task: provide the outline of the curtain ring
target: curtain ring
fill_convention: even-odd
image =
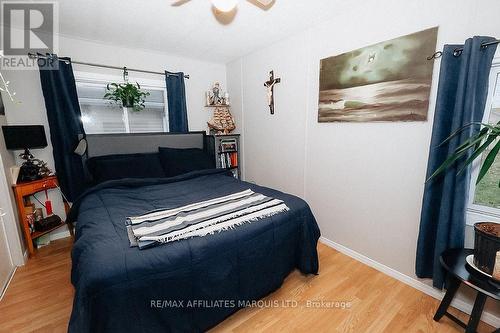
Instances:
[[[461,55],[463,51],[463,49],[457,48],[453,50],[453,55],[454,57],[458,57],[461,56]]]
[[[442,52],[440,51],[435,52],[433,55],[427,57],[427,60],[431,60],[440,58],[442,56]]]

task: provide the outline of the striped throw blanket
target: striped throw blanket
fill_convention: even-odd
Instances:
[[[139,216],[127,217],[127,229],[131,246],[147,247],[154,243],[165,243],[198,236],[199,237],[229,229],[235,226],[245,224],[289,210],[284,202],[252,191],[249,189],[244,191],[172,209],[158,210]]]

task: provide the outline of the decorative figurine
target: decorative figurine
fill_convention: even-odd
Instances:
[[[229,105],[229,95],[227,92],[225,93],[221,90],[219,82],[215,82],[214,85],[211,90],[207,91],[205,97],[207,106],[218,106],[220,105],[225,106]]]
[[[217,105],[218,104],[222,104],[221,98],[220,95],[220,86],[219,82],[216,82],[214,85],[213,89],[212,87],[213,97],[213,104]]]
[[[235,128],[235,124],[234,119],[231,114],[228,106],[223,106],[217,107],[215,109],[213,118],[207,124],[211,132],[213,131],[217,134],[230,134]]]
[[[234,119],[231,114],[229,108],[229,93],[221,90],[219,82],[215,82],[213,87],[211,91],[207,91],[206,96],[207,102],[207,106],[211,106],[215,107],[213,117],[210,121],[207,122],[208,127],[211,134],[228,134],[232,132],[235,128],[235,124]]]
[[[38,173],[39,177],[43,178],[51,176],[53,173],[48,166],[47,163],[41,160],[37,159],[33,159],[33,163],[37,166],[38,170]]]

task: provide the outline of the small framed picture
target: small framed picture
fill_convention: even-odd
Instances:
[[[42,220],[43,218],[43,210],[40,208],[36,208],[38,209],[35,209],[34,213],[33,213],[35,221],[37,221],[37,222]]]

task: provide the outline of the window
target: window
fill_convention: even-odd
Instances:
[[[106,89],[107,82],[122,82],[119,77],[82,73],[76,73],[76,84],[84,128],[87,134],[137,133],[152,132],[168,132],[168,120],[165,83],[161,81],[154,81],[148,80],[146,85],[142,79],[140,82],[142,89],[150,93],[146,100],[144,109],[138,112],[122,108],[108,100],[103,99]],[[133,78],[129,82],[137,82]]]
[[[500,220],[500,189],[498,183],[500,179],[500,159],[498,156],[489,171],[478,185],[475,184],[482,160],[478,160],[474,165],[472,173],[470,194],[468,212],[468,224],[472,224],[486,218],[489,220]],[[483,122],[493,124],[500,122],[500,59],[494,63],[490,75],[490,82],[487,103]],[[489,150],[483,153],[483,160],[487,155]]]

